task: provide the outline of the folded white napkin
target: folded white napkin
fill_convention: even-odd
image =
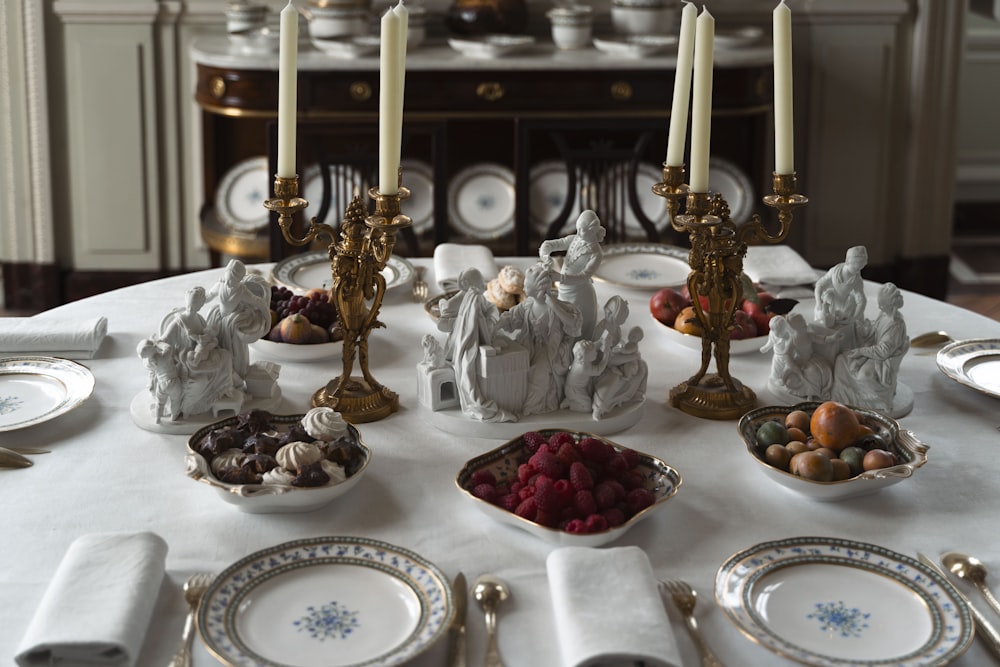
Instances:
[[[749,246],[743,264],[743,272],[756,283],[779,286],[812,285],[822,273],[811,267],[799,253],[787,245]]]
[[[467,269],[476,267],[487,281],[496,276],[498,271],[492,251],[484,245],[470,245],[451,243],[444,243],[435,247],[433,258],[434,273],[437,283],[441,289],[447,291],[458,289],[458,276]]]
[[[143,533],[104,533],[81,536],[70,545],[46,591],[31,621],[15,658],[19,667],[29,667],[57,665],[61,667],[90,666],[131,666],[139,655],[164,576],[167,545],[157,534]]]
[[[633,665],[640,660],[648,667],[681,667],[680,658],[670,622],[659,594],[657,581],[645,552],[636,546],[603,549],[578,547],[563,547],[551,552],[547,559],[547,570],[554,609],[557,634],[565,667],[607,667],[613,665]]]
[[[31,354],[42,354],[73,359],[91,359],[96,353],[107,333],[107,318],[102,316],[86,319],[75,319],[36,316],[32,317],[22,317],[0,318],[0,353]]]

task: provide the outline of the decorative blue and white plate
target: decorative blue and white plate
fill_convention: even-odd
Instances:
[[[817,667],[860,667],[891,664],[896,667],[945,666],[966,651],[974,636],[969,609],[953,586],[943,576],[914,559],[875,545],[836,538],[800,537],[761,543],[731,556],[717,571],[714,597],[727,617],[748,637],[779,655]]]
[[[1000,339],[972,339],[950,343],[937,352],[936,364],[944,374],[958,382],[991,396],[1000,398]]]
[[[271,275],[272,282],[300,292],[314,288],[329,288],[332,283],[332,275],[330,261],[327,251],[320,250],[292,255],[280,261],[272,268]],[[389,289],[409,282],[413,275],[413,266],[409,261],[396,255],[391,255],[382,273],[386,281],[386,288]]]
[[[0,359],[0,432],[15,430],[45,422],[63,414],[83,403],[92,393],[96,381],[91,371],[81,364],[61,358],[38,356],[24,356]]]
[[[269,173],[267,156],[257,156],[245,160],[235,165],[225,174],[216,191],[215,202],[217,216],[222,223],[234,231],[250,234],[254,234],[267,226],[269,221],[269,213],[262,204],[269,196],[272,178]]]
[[[451,180],[449,186],[449,222],[456,231],[473,239],[494,239],[512,231],[515,209],[514,174],[508,167],[492,163],[479,163],[458,172]]]
[[[424,161],[415,159],[403,159],[400,164],[403,176],[403,185],[409,189],[410,197],[404,203],[405,213],[411,218],[413,233],[420,234],[432,229],[434,225],[434,178],[432,166]]]
[[[664,287],[677,287],[686,283],[690,270],[688,259],[689,251],[683,248],[666,244],[646,243],[625,243],[604,247],[602,262],[594,277],[604,282],[624,287],[655,290]]]
[[[366,538],[334,536],[293,541],[273,546],[245,557],[221,572],[206,592],[197,615],[198,630],[208,649],[224,664],[244,666],[269,664],[291,667],[379,667],[406,663],[439,640],[446,632],[454,613],[454,601],[448,580],[436,566],[406,549]]]
[[[532,167],[530,173],[530,216],[532,227],[544,238],[548,232],[548,228],[557,218],[562,211],[569,196],[569,174],[566,162],[562,160],[545,160]],[[574,201],[570,206],[568,215],[564,227],[571,227],[581,212],[579,201]],[[577,173],[577,187],[582,190],[583,185],[580,181],[582,174]]]

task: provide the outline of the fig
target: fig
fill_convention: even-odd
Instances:
[[[307,344],[312,342],[313,332],[311,322],[304,316],[298,313],[285,317],[278,325],[281,342],[296,344]]]

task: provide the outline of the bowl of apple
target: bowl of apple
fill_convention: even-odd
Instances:
[[[771,293],[752,284],[744,286],[744,294],[734,311],[732,332],[730,338],[730,354],[741,354],[759,352],[766,342],[770,329],[770,320],[775,316],[787,314],[797,303],[797,299],[777,298]],[[662,325],[659,329],[674,343],[693,349],[701,349],[704,329],[687,286],[681,288],[669,287],[660,288],[650,298],[649,307],[652,317]],[[699,295],[699,304],[706,313],[709,306],[707,296]]]

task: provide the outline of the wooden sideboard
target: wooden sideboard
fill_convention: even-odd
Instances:
[[[664,157],[673,83],[674,53],[640,59],[615,57],[593,50],[560,53],[547,43],[521,54],[490,60],[467,58],[444,44],[428,43],[408,55],[404,109],[403,184],[408,186],[407,161],[425,165],[432,186],[433,220],[399,245],[402,254],[429,255],[436,244],[447,240],[486,243],[498,254],[531,254],[542,237],[569,230],[577,205],[598,210],[613,242],[633,238],[638,230],[644,240],[678,240],[649,217],[648,199]],[[213,206],[216,190],[230,169],[253,156],[268,156],[269,175],[275,171],[276,56],[241,56],[224,37],[197,41],[192,53],[197,67],[196,100],[201,108],[205,202],[202,215],[204,239],[218,252],[277,259],[293,251],[269,225],[255,234],[237,234],[220,223]],[[362,193],[372,181],[377,153],[378,57],[342,60],[320,53],[303,41],[299,57],[297,159],[300,174],[316,162],[334,168],[348,162],[363,184]],[[744,174],[756,202],[770,182],[772,121],[770,47],[759,46],[718,54],[714,76],[712,154]],[[509,175],[514,211],[508,225],[467,228],[455,223],[455,178],[481,167],[488,180],[494,167]],[[542,225],[532,213],[532,175],[541,163],[565,163],[571,202]],[[598,183],[605,173],[616,174],[624,188]],[[326,222],[336,223],[344,211],[330,210]]]

